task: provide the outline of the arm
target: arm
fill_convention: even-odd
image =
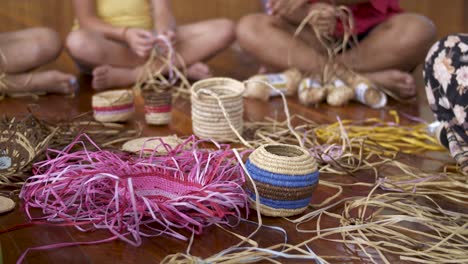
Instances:
[[[175,19],[172,12],[172,8],[170,0],[152,0],[154,28],[157,34],[160,35],[166,36],[172,45],[174,45],[176,41],[176,24]]]
[[[158,34],[162,34],[168,31],[176,31],[176,24],[175,19],[172,13],[172,6],[170,0],[152,0],[154,28]]]
[[[73,0],[73,6],[79,23],[81,27],[85,29],[90,29],[102,33],[105,37],[116,40],[126,42],[125,37],[126,29],[124,28],[115,27],[102,21],[97,15],[95,4],[95,0]]]

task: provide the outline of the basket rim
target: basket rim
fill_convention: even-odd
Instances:
[[[113,90],[101,92],[96,94],[92,96],[92,100],[93,104],[100,104],[104,102],[106,102],[109,104],[121,103],[125,103],[132,102],[134,97],[133,91],[131,90],[126,89],[123,89],[119,90]]]
[[[224,95],[220,95],[219,98],[222,99],[234,98],[237,97],[242,96],[245,90],[245,86],[242,82],[232,78],[224,77],[217,77],[213,78],[210,78],[201,80],[196,82],[192,85],[190,90],[192,96],[198,96],[201,89],[208,89],[206,88],[201,88],[198,86],[206,85],[212,83],[215,85],[219,84],[221,82],[229,84],[230,83],[232,84],[240,87],[239,91],[236,91],[232,93],[234,94]],[[202,94],[205,96],[210,98],[214,98],[212,96],[207,94]]]
[[[288,160],[293,160],[304,157],[305,156],[309,157],[310,153],[305,149],[299,146],[287,144],[276,143],[273,143],[269,144],[265,144],[258,148],[260,149],[269,155],[277,157],[283,159]],[[268,150],[268,148],[273,148],[271,147],[286,148],[293,149],[301,153],[300,155],[293,156],[289,156],[279,155]]]

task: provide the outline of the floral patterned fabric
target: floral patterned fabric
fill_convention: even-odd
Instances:
[[[468,125],[467,121],[468,95],[468,34],[460,34],[456,35],[451,35],[441,40],[434,44],[427,55],[424,71],[424,76],[429,104],[437,119],[443,123],[447,140],[447,145],[452,155],[457,161],[465,174],[468,174],[468,146],[467,148],[468,136],[467,131]]]

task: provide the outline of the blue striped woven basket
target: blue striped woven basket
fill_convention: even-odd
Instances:
[[[302,213],[307,207],[310,202],[313,193],[319,181],[319,173],[317,169],[317,163],[307,150],[297,146],[278,144],[270,144],[258,148],[252,153],[246,163],[246,167],[254,182],[259,195],[260,209],[261,213],[266,216],[282,217],[286,217]],[[253,184],[248,181],[246,189],[250,196],[251,207],[255,208],[256,198]]]

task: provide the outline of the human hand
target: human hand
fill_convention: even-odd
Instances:
[[[335,7],[329,4],[323,3],[315,3],[310,6],[309,14],[311,12],[316,12],[316,15],[308,23],[316,30],[322,34],[328,35],[332,35],[334,33],[336,26]]]
[[[129,28],[124,31],[124,38],[130,47],[132,51],[141,57],[148,57],[156,41],[155,37],[153,36],[152,32],[143,29],[133,28]]]
[[[269,0],[266,5],[267,10],[269,15],[277,16],[281,17],[285,17],[290,15],[306,4],[310,0]]]
[[[166,29],[168,30],[163,30],[161,33],[161,35],[165,36],[172,45],[174,46],[176,42],[176,38],[177,36],[175,31],[171,29]]]
[[[158,36],[156,40],[156,44],[158,49],[161,54],[163,54],[167,55],[167,54],[170,50],[174,48],[176,41],[176,33],[172,30],[163,30]]]

